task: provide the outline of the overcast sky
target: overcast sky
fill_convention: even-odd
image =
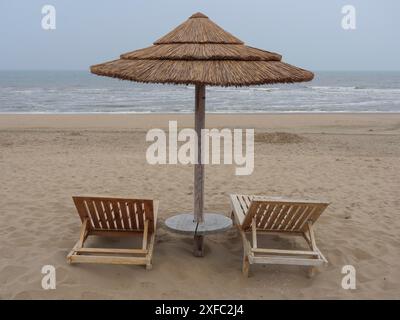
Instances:
[[[193,13],[201,11],[226,30],[232,33],[249,45],[283,54],[283,61],[315,71],[326,70],[400,70],[400,0],[331,0],[327,1],[313,0],[142,0],[0,0],[0,69],[38,69],[87,70],[90,65],[117,58],[119,54],[151,45],[154,41],[188,18]],[[42,15],[41,11],[44,4],[54,5],[56,9],[56,30],[43,30],[41,25]],[[343,5],[352,4],[356,9],[356,30],[344,30],[341,25]]]

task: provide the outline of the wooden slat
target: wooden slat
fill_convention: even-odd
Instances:
[[[302,255],[315,256],[319,256],[319,253],[315,251],[311,251],[293,250],[288,250],[274,249],[254,248],[251,250],[255,253],[273,254],[290,255]]]
[[[312,221],[313,223],[318,220],[318,219],[322,213],[327,207],[329,205],[325,204],[322,204],[317,206],[318,209],[313,211],[313,212],[309,218],[308,220]],[[307,229],[304,224],[304,222],[303,221],[301,228],[301,230],[305,230]]]
[[[308,222],[313,222],[313,217],[315,216],[319,216],[319,213],[322,212],[321,207],[319,206],[314,206],[310,213],[309,214],[303,218],[300,222],[296,227],[297,230],[305,232],[308,231],[308,227],[307,226]]]
[[[300,228],[300,227],[302,224],[302,223],[307,221],[311,215],[312,213],[316,208],[315,206],[309,205],[305,211],[303,212],[302,217],[301,215],[291,229],[293,231],[297,230],[298,231],[302,230]]]
[[[252,221],[253,219],[262,208],[260,208],[260,203],[252,201],[245,215],[245,218],[242,225],[243,230],[247,230],[251,227]]]
[[[128,203],[128,207],[129,211],[128,213],[130,218],[131,224],[132,231],[133,230],[138,230],[138,228],[136,212],[135,206],[133,201],[129,201]]]
[[[114,215],[114,218],[116,223],[117,229],[122,230],[124,229],[122,222],[122,217],[120,211],[120,207],[119,209],[118,202],[115,200],[110,200],[111,205],[112,207],[112,211]]]
[[[256,248],[257,248],[257,232],[256,228],[257,228],[256,224],[256,220],[254,216],[253,218],[252,227],[252,242],[253,246],[251,247]]]
[[[144,211],[145,219],[149,221],[148,230],[149,233],[153,233],[155,228],[154,227],[154,219],[155,221],[154,212],[154,203],[151,201],[147,201],[147,200],[143,202],[144,204]]]
[[[256,201],[256,206],[254,215],[252,220],[255,219],[255,227],[257,227],[261,218],[265,213],[267,204],[265,203],[257,203]]]
[[[293,226],[295,225],[299,217],[301,217],[303,213],[307,208],[307,206],[305,205],[300,205],[298,210],[295,212],[294,213],[292,217],[288,222],[284,228],[285,231],[291,231]]]
[[[283,218],[276,227],[276,231],[277,229],[278,231],[284,229],[291,221],[297,213],[301,206],[299,205],[291,205],[289,210]]]
[[[110,229],[106,230],[92,230],[90,231],[90,235],[104,236],[107,237],[129,237],[136,236],[142,233],[144,231],[140,230],[119,230],[115,229],[111,230]]]
[[[266,213],[269,205],[268,203],[260,203],[259,206],[259,208],[256,215],[256,223],[257,227],[259,227],[261,222],[265,216]]]
[[[144,222],[144,228],[143,237],[142,246],[142,250],[145,250],[147,247],[147,242],[149,226],[149,220],[146,219]]]
[[[303,258],[287,257],[281,256],[283,257],[273,257],[275,256],[267,257],[256,257],[258,256],[251,257],[250,255],[249,259],[252,263],[273,264],[297,265],[308,266],[318,266],[323,264],[325,262],[321,259]]]
[[[290,236],[302,236],[303,234],[303,232],[292,231],[288,230],[271,230],[257,229],[257,233],[260,234],[274,235],[283,236],[281,235]]]
[[[238,224],[241,226],[245,217],[245,211],[243,211],[243,209],[240,205],[238,199],[236,195],[232,195],[230,196],[231,204],[231,208],[233,212]]]
[[[276,205],[273,211],[270,215],[270,217],[266,224],[265,223],[264,229],[268,230],[272,228],[271,227],[276,218],[282,210],[283,204],[280,204]]]
[[[73,200],[77,210],[82,222],[86,219],[84,218],[88,218],[88,216],[84,203],[83,199],[82,199],[79,197],[73,197]]]
[[[127,202],[125,201],[119,201],[121,213],[123,221],[125,231],[126,230],[130,230],[131,228],[129,221],[129,217],[127,209]]]
[[[142,202],[136,201],[135,200],[136,211],[137,209],[136,214],[139,226],[139,229],[142,230],[144,229],[144,211],[142,207]]]
[[[287,214],[292,207],[293,206],[289,204],[285,204],[278,216],[276,217],[274,222],[273,223],[270,229],[277,230],[279,225],[280,225],[281,221],[284,220]]]
[[[92,201],[88,200],[90,201],[85,201],[87,206],[88,212],[90,216],[92,224],[93,227],[97,229],[101,229],[101,226],[99,222],[99,217],[98,219],[97,214],[94,206],[92,202]]]
[[[72,255],[69,260],[73,263],[90,263],[121,264],[144,265],[147,263],[147,259],[144,256],[143,258],[139,257],[124,257],[104,256],[100,256],[80,255]]]
[[[81,249],[77,249],[76,252],[81,253],[107,253],[114,254],[112,253],[119,254],[146,254],[147,252],[147,250],[139,249],[122,249],[104,248],[79,248]]]
[[[273,203],[278,204],[307,205],[329,205],[329,202],[301,199],[295,199],[279,197],[279,198],[275,197],[257,196],[253,196],[252,200],[255,201]]]
[[[118,197],[102,196],[73,196],[73,198],[76,198],[84,200],[91,200],[106,201],[111,199],[117,201],[153,201],[153,199],[145,199],[127,198]]]
[[[158,200],[154,200],[152,203],[153,209],[153,218],[154,220],[152,225],[154,226],[154,229],[152,233],[154,234],[157,226],[158,214],[159,202]]]
[[[101,202],[100,200],[87,200],[89,201],[93,201],[93,202],[95,206],[101,222],[102,228],[100,229],[107,230],[109,229],[108,223],[107,225],[107,220],[106,215]]]
[[[242,195],[242,198],[248,209],[250,207],[251,203],[251,201],[250,196],[244,195]]]
[[[237,195],[237,198],[240,205],[244,211],[245,212],[247,212],[249,208],[249,207],[243,197],[243,195]]]
[[[105,213],[107,218],[108,226],[109,224],[109,229],[116,229],[112,212],[111,213],[110,204],[109,206],[110,200],[109,199],[102,201],[102,202],[105,209]]]
[[[274,204],[268,203],[268,207],[266,208],[266,212],[265,212],[263,217],[260,222],[258,227],[260,228],[258,229],[264,229],[267,223],[271,216],[271,214],[275,209],[276,205]]]

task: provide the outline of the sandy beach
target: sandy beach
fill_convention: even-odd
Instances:
[[[260,194],[300,198],[305,197],[328,200],[331,204],[316,225],[317,244],[330,262],[312,279],[307,278],[304,268],[291,266],[252,266],[252,276],[246,280],[241,274],[242,242],[235,229],[206,238],[206,258],[192,257],[192,238],[171,233],[164,228],[164,220],[177,213],[191,211],[193,200],[193,167],[181,165],[148,165],[145,155],[149,143],[145,141],[146,131],[152,128],[166,128],[169,120],[177,120],[179,127],[193,128],[193,114],[152,114],[22,115],[1,114],[0,120],[0,299],[248,299],[316,299],[400,298],[400,114],[207,114],[206,128],[255,128],[255,170],[251,176],[235,176],[234,165],[210,165],[206,166],[205,210],[230,214],[229,193]],[[155,198],[160,201],[158,227],[152,271],[136,266],[100,265],[67,265],[66,256],[78,238],[80,222],[70,196],[81,194]],[[54,265],[57,272],[57,290],[42,290],[42,265]],[[344,290],[341,286],[343,265],[353,265],[357,272],[357,290]],[[273,238],[264,239],[266,244],[296,248],[299,244],[293,240]],[[109,240],[108,245],[120,245],[118,240]]]

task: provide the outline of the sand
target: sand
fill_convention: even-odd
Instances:
[[[211,165],[206,168],[206,210],[229,214],[229,193],[250,193],[292,197],[308,197],[327,200],[332,203],[316,225],[317,243],[329,261],[328,266],[321,268],[314,278],[308,279],[303,268],[295,266],[253,266],[251,278],[243,278],[241,273],[242,243],[235,229],[206,238],[206,258],[196,258],[191,255],[193,239],[168,232],[163,225],[164,220],[178,212],[191,211],[193,187],[193,167],[181,165],[148,165],[144,154],[149,144],[144,140],[147,129],[167,126],[167,120],[178,120],[179,127],[193,127],[193,115],[104,115],[0,115],[0,299],[56,299],[60,298],[89,299],[158,299],[215,298],[232,299],[327,298],[342,299],[365,298],[400,298],[400,114],[335,114],[207,115],[207,127],[256,128],[255,169],[251,176],[234,176],[234,165]],[[67,265],[66,255],[77,240],[80,223],[70,196],[81,194],[96,194],[155,198],[160,200],[159,224],[152,271],[136,266],[98,265]],[[341,286],[342,266],[352,264],[356,268],[357,290],[344,290]],[[53,265],[56,269],[56,290],[42,290],[42,265]],[[293,248],[301,245],[296,241],[272,237],[261,241],[270,246],[286,245]],[[109,240],[106,245],[118,245],[119,241]]]

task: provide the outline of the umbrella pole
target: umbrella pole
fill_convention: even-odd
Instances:
[[[197,163],[194,167],[194,219],[197,224],[202,223],[204,220],[203,208],[204,210],[204,165],[202,162],[202,131],[205,127],[205,85],[195,85],[195,130],[198,138],[197,141]],[[194,238],[194,256],[204,256],[204,236],[195,233]]]

